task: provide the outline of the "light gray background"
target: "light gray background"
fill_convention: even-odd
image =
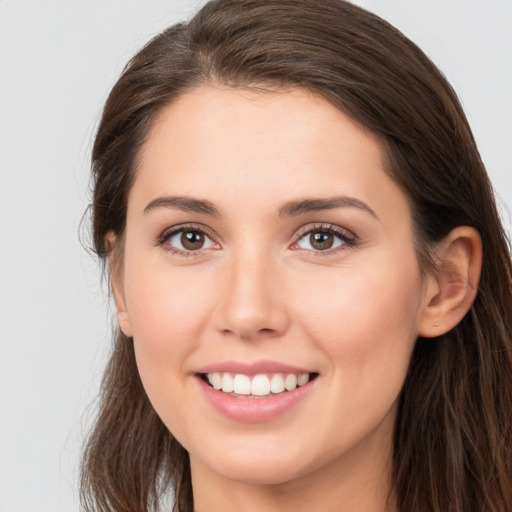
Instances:
[[[112,84],[130,55],[160,29],[188,16],[202,1],[179,0],[0,0],[0,505],[0,512],[78,512],[76,489],[80,445],[91,409],[83,415],[96,394],[110,336],[109,302],[100,284],[98,265],[79,243],[77,227],[88,202],[88,165],[91,142],[102,104]],[[512,204],[512,0],[360,0],[355,2],[385,17],[418,43],[445,73],[461,97],[486,164],[504,206]]]

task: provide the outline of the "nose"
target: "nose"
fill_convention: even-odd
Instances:
[[[242,255],[234,256],[232,261],[227,265],[228,269],[223,276],[223,282],[219,289],[221,293],[215,314],[216,328],[224,334],[230,334],[247,341],[281,336],[289,327],[289,319],[284,292],[282,273],[277,263],[272,261],[268,255],[253,255],[246,257]]]

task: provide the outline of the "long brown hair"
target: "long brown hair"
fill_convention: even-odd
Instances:
[[[110,252],[105,240],[110,231],[121,239],[125,228],[127,196],[137,168],[137,156],[153,119],[162,107],[187,90],[209,83],[263,89],[296,86],[318,93],[378,136],[386,153],[387,171],[409,198],[414,218],[418,259],[426,271],[434,265],[428,249],[456,226],[467,225],[478,229],[483,241],[483,265],[478,294],[469,312],[455,329],[433,340],[418,339],[400,399],[394,438],[392,483],[400,512],[511,512],[512,506],[512,272],[509,246],[498,215],[491,186],[466,119],[454,91],[422,51],[384,20],[342,0],[215,0],[205,5],[188,23],[175,25],[153,39],[130,61],[107,100],[94,145],[92,158],[94,181],[93,215],[94,247],[104,261]],[[119,332],[103,380],[97,420],[85,447],[82,468],[81,502],[87,511],[146,512],[160,510],[159,500],[170,489],[174,495],[174,512],[192,512],[193,502],[188,456],[159,419],[148,400],[138,376],[132,340]]]

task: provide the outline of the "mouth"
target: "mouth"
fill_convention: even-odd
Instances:
[[[205,398],[216,411],[226,418],[238,422],[259,424],[292,414],[297,411],[300,403],[308,402],[307,397],[314,396],[320,379],[320,373],[310,372],[304,367],[292,366],[282,362],[261,360],[252,362],[228,361],[210,364],[199,369],[195,375]]]
[[[249,375],[241,373],[223,372],[199,373],[198,375],[207,385],[213,389],[234,397],[260,399],[288,393],[300,387],[304,386],[318,377],[318,373],[262,373],[254,375]]]

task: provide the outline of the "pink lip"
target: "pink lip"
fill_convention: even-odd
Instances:
[[[268,361],[262,360],[251,363],[232,361],[228,361],[207,365],[201,368],[196,372],[203,374],[218,372],[238,373],[253,376],[257,374],[274,373],[292,373],[296,374],[305,373],[309,373],[312,371],[301,368],[273,361]]]
[[[197,381],[202,392],[211,406],[224,416],[230,419],[238,422],[253,423],[260,423],[272,420],[292,409],[296,406],[313,390],[317,383],[318,379],[314,379],[306,384],[291,391],[287,391],[277,394],[259,398],[236,396],[231,395],[215,389],[209,385],[199,376],[197,376]]]

